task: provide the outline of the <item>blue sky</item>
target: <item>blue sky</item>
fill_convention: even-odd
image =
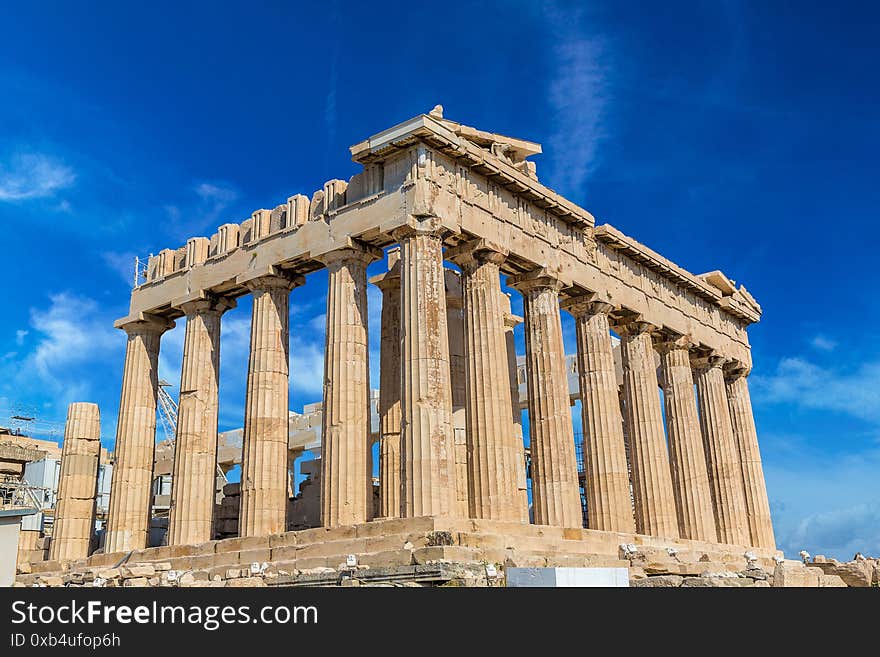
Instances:
[[[0,220],[4,235],[6,319],[0,327],[0,415],[30,407],[45,421],[62,421],[68,401],[98,401],[108,444],[113,440],[125,341],[111,322],[126,313],[133,257],[180,245],[187,236],[211,234],[219,223],[244,220],[257,207],[272,207],[296,192],[310,194],[327,179],[355,174],[347,146],[441,102],[452,120],[541,142],[545,153],[535,159],[543,182],[696,274],[718,268],[748,287],[765,309],[763,321],[750,330],[755,365],[751,385],[778,542],[790,555],[801,549],[848,558],[857,550],[880,554],[880,350],[875,249],[880,202],[876,158],[880,143],[877,10],[868,3],[645,2],[637,8],[614,2],[308,3],[252,2],[244,3],[154,2],[148,8],[119,3],[7,2],[0,11]],[[292,294],[292,408],[320,398],[326,277],[316,274]],[[250,305],[243,300],[224,320],[220,427],[242,425]],[[177,386],[184,326],[164,339],[161,374]],[[370,295],[373,338],[378,338],[379,294]],[[574,350],[570,321],[566,319],[566,348]]]

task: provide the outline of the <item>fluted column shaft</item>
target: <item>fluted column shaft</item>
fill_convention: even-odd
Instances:
[[[180,545],[201,543],[213,539],[213,518],[216,493],[219,371],[221,316],[232,303],[222,300],[205,299],[185,303],[181,308],[187,315],[179,399],[170,514],[167,544]]]
[[[395,232],[401,248],[401,517],[438,516],[454,516],[457,498],[452,413],[450,365],[441,236],[427,227],[407,227]]]
[[[661,537],[679,537],[669,458],[665,437],[651,331],[655,328],[645,322],[633,321],[619,327],[624,378],[626,432],[630,447],[633,493],[637,533]]]
[[[380,515],[386,519],[400,516],[400,428],[401,424],[400,403],[401,362],[400,357],[400,290],[399,251],[389,252],[389,272],[371,280],[379,287],[382,293],[379,418],[380,429],[379,468],[380,492]]]
[[[527,378],[529,404],[532,492],[534,523],[567,527],[579,527],[583,526],[572,422],[571,418],[558,295],[562,284],[549,276],[526,275],[510,280],[511,284],[522,292],[524,305]]]
[[[745,504],[751,542],[752,546],[772,549],[776,547],[762,463],[747,379],[746,370],[737,370],[730,375],[726,382],[727,395],[733,431],[740,455],[744,488]]]
[[[474,247],[467,243],[449,257],[462,268],[465,358],[465,398],[469,495],[469,515],[474,518],[518,521],[522,519],[518,486],[515,447],[505,339],[505,322],[500,283],[500,265],[506,257],[502,252]]]
[[[683,538],[714,542],[718,540],[712,504],[712,499],[694,391],[694,386],[687,340],[664,341],[656,346],[661,358],[661,383],[664,393],[664,401],[673,486],[680,533]]]
[[[322,525],[329,527],[367,522],[372,516],[372,485],[371,481],[369,381],[366,266],[377,256],[373,253],[357,248],[349,248],[330,253],[322,258],[328,269],[328,288],[326,326],[325,369],[322,432]]]
[[[586,480],[586,493],[589,528],[606,531],[635,532],[635,525],[631,502],[629,474],[627,467],[622,421],[608,318],[608,312],[613,308],[610,304],[589,300],[575,300],[566,304],[566,309],[575,316],[577,341],[577,359],[582,407],[582,418]]]
[[[285,277],[267,275],[247,282],[253,297],[249,367],[248,372],[243,444],[239,532],[242,537],[259,536],[282,532],[286,530],[287,488],[287,462],[289,410],[289,295],[291,290],[301,279],[295,282]]]
[[[105,553],[142,549],[148,546],[155,440],[158,385],[158,360],[161,334],[174,324],[160,317],[131,323],[122,327],[128,336],[115,446],[115,460],[112,481],[108,525],[104,549]]]
[[[520,402],[517,361],[514,328],[517,324],[522,322],[523,318],[509,313],[510,301],[506,294],[504,300],[506,313],[505,318],[505,340],[513,425],[513,452],[515,459],[516,474],[519,493],[518,506],[520,510],[520,520],[529,523],[529,507],[527,479]]]
[[[50,560],[84,559],[88,557],[94,526],[95,504],[100,455],[100,418],[98,406],[92,403],[71,403],[68,408],[62,452],[52,539],[50,545]]]
[[[722,367],[725,359],[712,356],[705,358],[692,358],[698,399],[700,419],[719,542],[741,545],[749,545],[749,528],[746,514],[741,464],[733,433]]]

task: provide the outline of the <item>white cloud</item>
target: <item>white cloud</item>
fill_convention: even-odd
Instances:
[[[811,514],[801,519],[794,530],[783,539],[789,544],[801,546],[812,554],[823,554],[843,560],[849,560],[857,551],[869,556],[880,555],[880,503],[861,503],[849,507]]]
[[[836,341],[821,334],[818,334],[811,339],[810,343],[812,347],[821,351],[832,351],[836,348],[838,343]]]
[[[76,176],[72,169],[52,157],[38,153],[19,153],[10,157],[5,164],[0,164],[0,201],[20,201],[40,198],[51,197],[59,190],[70,187],[75,182]]]
[[[204,231],[212,232],[221,223],[220,218],[222,213],[239,198],[240,194],[235,187],[227,183],[203,181],[195,184],[189,191],[192,196],[180,203],[164,205],[171,227],[170,233],[176,238],[182,240]]]
[[[18,346],[22,346],[24,342],[24,338],[28,335],[29,331],[24,329],[20,329],[16,331],[16,336],[15,341]]]
[[[135,253],[129,251],[123,252],[109,251],[101,254],[101,256],[107,266],[116,273],[130,286],[133,284],[134,280]]]
[[[750,382],[753,389],[752,398],[759,403],[778,404],[790,404],[801,408],[839,412],[880,425],[880,361],[865,362],[853,370],[840,370],[823,367],[800,357],[790,357],[781,359],[774,373],[767,375],[752,375]]]
[[[583,197],[582,186],[591,174],[598,159],[597,150],[600,143],[607,135],[606,122],[609,99],[608,85],[609,65],[608,46],[602,39],[584,32],[582,26],[584,22],[583,11],[564,10],[554,2],[547,2],[545,9],[553,39],[554,72],[549,84],[549,102],[552,112],[553,128],[550,139],[550,155],[554,184],[559,191],[575,198]]]

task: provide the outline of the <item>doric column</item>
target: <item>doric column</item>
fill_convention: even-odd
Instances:
[[[692,357],[699,408],[700,419],[719,542],[744,546],[749,544],[749,530],[743,490],[742,468],[733,432],[723,373],[724,358],[714,355],[703,357]]]
[[[91,403],[71,403],[68,408],[62,451],[53,533],[50,545],[50,560],[85,559],[89,554],[94,525],[95,502],[100,455],[100,418],[98,405]]]
[[[187,318],[181,378],[172,485],[171,504],[167,544],[172,545],[196,544],[213,539],[213,518],[216,493],[219,370],[221,315],[235,303],[224,299],[201,299],[184,303],[180,306]]]
[[[630,449],[636,528],[638,533],[661,537],[679,537],[670,465],[665,436],[651,332],[656,328],[646,322],[634,320],[618,325],[624,380],[626,433]]]
[[[370,280],[382,291],[379,418],[380,431],[379,466],[380,496],[380,515],[386,519],[400,516],[400,428],[401,422],[400,409],[401,375],[400,352],[400,279],[399,248],[388,251],[389,271]]]
[[[403,227],[395,231],[401,250],[401,517],[454,516],[457,501],[450,375],[450,365],[441,236],[429,224]]]
[[[569,527],[581,527],[583,523],[577,469],[558,296],[563,283],[541,271],[512,278],[508,284],[522,292],[524,305],[526,353],[534,522],[540,524]]]
[[[726,388],[733,431],[739,453],[742,470],[746,511],[748,520],[751,546],[775,549],[776,546],[761,458],[747,380],[748,369],[734,365],[727,371]]]
[[[505,320],[500,281],[500,265],[506,257],[503,251],[481,241],[461,245],[446,255],[461,267],[464,318],[465,390],[469,514],[472,518],[520,521],[522,517],[519,494],[505,336]]]
[[[718,540],[712,504],[712,500],[694,391],[694,385],[689,354],[690,341],[686,338],[662,340],[655,345],[661,359],[660,379],[664,394],[665,413],[674,492],[680,533],[683,538],[714,542]]]
[[[517,359],[515,341],[514,328],[524,321],[522,317],[510,313],[510,299],[506,293],[503,298],[505,312],[505,342],[513,424],[513,438],[517,483],[519,494],[518,506],[520,510],[520,520],[529,523],[529,511],[528,490],[520,402]]]
[[[450,383],[452,406],[452,423],[456,480],[456,501],[454,515],[463,518],[469,516],[469,501],[470,493],[468,464],[469,460],[466,421],[466,370],[462,286],[460,274],[450,269],[444,269],[446,300],[447,330],[449,347]]]
[[[595,300],[595,294],[568,301],[563,307],[575,317],[577,341],[577,358],[582,409],[582,419],[586,476],[586,494],[588,514],[588,525],[590,529],[631,533],[635,531],[622,422],[608,317],[608,312],[614,307],[610,304]]]
[[[152,480],[155,444],[158,383],[158,360],[161,334],[175,325],[170,321],[154,315],[149,318],[122,326],[128,336],[114,455],[115,460],[111,486],[110,505],[104,552],[109,553],[147,548],[150,517]]]
[[[243,444],[239,533],[243,537],[267,535],[285,531],[287,503],[287,462],[289,410],[289,296],[291,289],[304,281],[300,276],[294,279],[278,275],[266,275],[246,282],[253,297],[249,367],[248,371]]]
[[[328,284],[322,436],[322,525],[329,527],[367,522],[372,516],[372,486],[371,482],[369,381],[366,266],[372,261],[382,256],[370,248],[357,247],[337,250],[321,257],[328,269]]]

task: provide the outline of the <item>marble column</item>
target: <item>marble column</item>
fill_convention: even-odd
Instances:
[[[520,520],[525,523],[529,522],[528,484],[527,479],[520,402],[517,359],[515,341],[514,328],[524,321],[522,317],[514,315],[510,312],[510,301],[509,296],[504,294],[505,311],[505,342],[513,424],[513,451],[516,461],[517,483],[519,491],[519,498]]]
[[[745,504],[750,536],[750,544],[755,547],[775,549],[776,546],[761,458],[747,380],[748,372],[746,368],[735,366],[728,370],[726,381],[726,388],[733,432],[738,448],[742,470]]]
[[[586,476],[585,481],[589,529],[634,533],[635,528],[617,383],[608,316],[608,312],[613,308],[610,304],[595,300],[594,294],[567,302],[563,307],[575,317],[577,341],[577,359],[582,408],[582,419]]]
[[[540,524],[567,527],[579,527],[583,526],[573,430],[570,411],[569,394],[558,295],[563,283],[541,271],[510,278],[509,284],[523,293],[528,393],[534,522]]]
[[[452,410],[450,362],[444,280],[442,238],[429,223],[399,228],[394,235],[401,245],[401,312],[401,517],[455,516],[457,499]]]
[[[380,430],[379,465],[380,496],[379,513],[383,518],[392,518],[400,516],[400,431],[401,421],[400,410],[401,372],[400,349],[400,281],[399,248],[388,251],[388,272],[370,279],[382,292],[379,419]]]
[[[743,546],[750,543],[743,487],[742,468],[733,432],[723,372],[724,358],[714,355],[703,357],[692,357],[699,407],[700,419],[719,542]]]
[[[522,517],[518,484],[506,346],[504,309],[500,284],[500,267],[506,256],[504,251],[481,243],[460,245],[446,255],[461,267],[464,318],[465,394],[468,481],[469,485],[469,514],[472,518],[519,521]]]
[[[110,504],[104,552],[109,553],[148,548],[154,454],[156,433],[158,384],[158,360],[161,334],[175,325],[172,321],[156,316],[122,325],[128,335],[114,455],[115,460],[111,488]]]
[[[667,432],[678,523],[681,537],[710,542],[718,542],[705,455],[697,410],[689,352],[690,342],[687,338],[662,339],[655,345],[661,359],[660,378],[663,390]]]
[[[679,536],[669,457],[667,450],[651,334],[656,328],[645,322],[636,320],[620,324],[617,329],[621,339],[620,345],[624,379],[626,432],[630,447],[633,493],[637,533],[672,538]]]
[[[356,247],[338,250],[321,257],[328,269],[328,285],[322,435],[322,525],[328,527],[368,522],[372,516],[372,498],[370,440],[370,409],[368,323],[366,266],[380,256],[372,249]]]
[[[452,407],[452,423],[456,480],[456,501],[454,515],[464,518],[469,516],[470,494],[468,463],[468,446],[466,412],[466,369],[462,285],[459,273],[450,269],[444,269],[448,342],[449,346],[450,380]]]
[[[287,460],[289,425],[289,295],[292,288],[303,282],[302,277],[290,278],[279,275],[265,275],[246,282],[253,297],[249,367],[248,371],[242,457],[239,533],[242,537],[261,536],[285,531],[287,504]]]
[[[184,303],[180,306],[187,318],[181,377],[168,536],[167,545],[181,545],[201,543],[213,539],[213,517],[216,497],[219,370],[221,315],[235,303],[222,299],[201,299]]]
[[[89,555],[94,526],[95,506],[101,446],[100,441],[100,417],[98,405],[91,403],[73,403],[69,405],[62,448],[55,515],[49,556],[50,560],[64,560],[85,559]]]

